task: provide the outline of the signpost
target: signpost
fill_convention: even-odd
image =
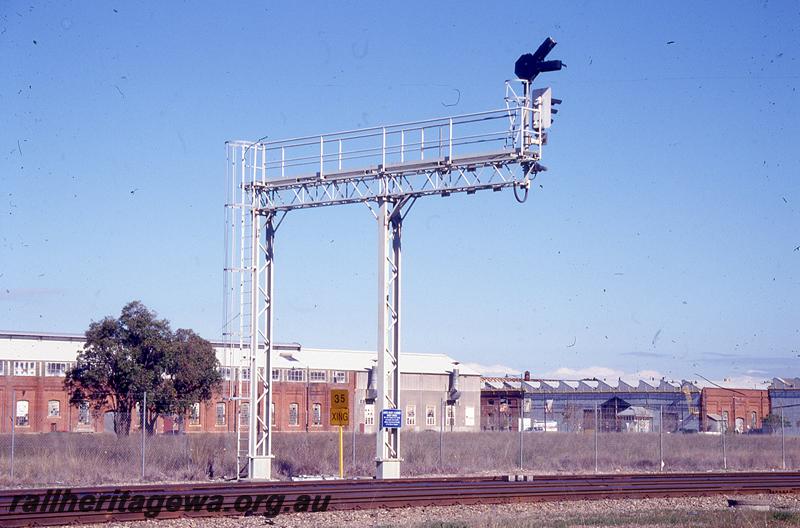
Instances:
[[[344,474],[343,455],[343,427],[349,425],[349,396],[347,390],[335,389],[330,390],[330,425],[339,425],[339,475],[342,479]]]

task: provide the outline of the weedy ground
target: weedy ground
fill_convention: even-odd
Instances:
[[[109,434],[48,433],[16,435],[14,446],[14,479],[11,478],[11,435],[0,435],[0,486],[91,485],[146,482],[204,481],[234,478],[236,474],[236,444],[234,435],[216,434],[163,435],[145,438],[145,476],[141,475],[142,440],[139,435],[122,438]],[[402,472],[404,476],[415,476],[514,473],[540,474],[553,473],[592,473],[595,469],[594,436],[590,433],[527,433],[523,435],[523,469],[519,468],[520,434],[511,432],[445,433],[442,438],[442,456],[440,460],[440,433],[430,431],[401,434]],[[285,479],[299,475],[338,475],[338,437],[336,433],[275,433],[273,475]],[[658,471],[660,465],[659,436],[653,433],[605,433],[598,436],[598,467],[601,472]],[[721,436],[668,434],[663,437],[664,471],[710,471],[724,468]],[[728,435],[725,452],[728,470],[772,470],[782,468],[781,438],[777,436]],[[354,435],[347,433],[344,446],[345,475],[349,477],[371,477],[374,473],[375,435]],[[785,442],[787,468],[800,468],[800,437],[787,437]]]

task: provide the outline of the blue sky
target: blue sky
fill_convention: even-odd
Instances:
[[[535,374],[635,373],[648,370],[674,378],[800,375],[800,160],[797,144],[800,137],[800,7],[796,2],[610,3],[505,2],[499,8],[483,2],[325,3],[3,2],[0,7],[0,278],[0,329],[82,332],[91,321],[117,312],[125,302],[138,298],[180,327],[192,327],[208,338],[219,338],[222,318],[223,213],[226,140],[289,137],[501,107],[504,80],[513,76],[513,61],[551,35],[560,43],[550,56],[566,61],[568,69],[539,78],[564,100],[542,162],[548,167],[525,205],[517,204],[510,192],[420,200],[404,223],[404,345],[407,350],[448,353],[463,361],[531,370]],[[375,347],[376,227],[363,205],[291,213],[277,237],[277,339],[324,347]]]

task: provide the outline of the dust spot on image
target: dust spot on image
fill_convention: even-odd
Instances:
[[[352,53],[354,58],[358,59],[362,59],[366,57],[368,53],[369,49],[369,39],[365,36],[360,40],[352,43],[351,47]]]

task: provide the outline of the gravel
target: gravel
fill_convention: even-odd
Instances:
[[[602,526],[605,519],[616,528],[623,526],[618,520],[633,518],[630,525],[667,526],[677,521],[660,518],[670,514],[685,521],[696,515],[698,519],[715,519],[717,512],[729,515],[732,510],[728,505],[727,498],[740,498],[750,503],[769,504],[773,511],[800,512],[800,494],[774,494],[769,495],[725,496],[685,498],[635,499],[525,503],[497,505],[457,506],[442,507],[436,506],[339,512],[286,514],[270,519],[261,516],[239,517],[213,517],[86,525],[98,528],[181,528],[200,527],[225,528],[229,527],[272,526],[286,528],[357,526],[370,527],[462,527],[503,526],[514,521],[526,520],[518,526],[558,525],[575,526],[581,525]],[[749,520],[742,525],[751,525]]]

